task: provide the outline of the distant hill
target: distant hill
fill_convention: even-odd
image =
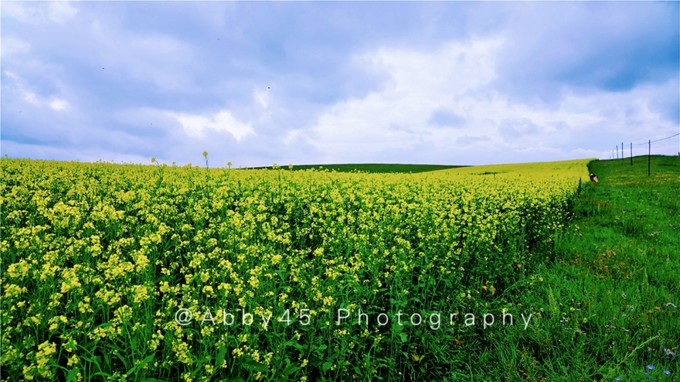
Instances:
[[[464,167],[460,165],[442,165],[420,164],[315,164],[307,165],[293,165],[292,171],[300,170],[317,169],[341,172],[354,172],[377,173],[416,173],[440,170]],[[254,169],[270,169],[273,167],[255,167]],[[280,166],[281,169],[289,170],[289,166]]]

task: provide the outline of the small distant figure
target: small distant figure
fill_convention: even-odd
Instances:
[[[590,178],[591,182],[596,183],[598,183],[598,178],[596,174],[594,173],[590,173]]]

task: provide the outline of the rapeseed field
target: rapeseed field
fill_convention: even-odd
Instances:
[[[284,168],[253,170],[1,159],[0,205],[2,217],[2,374],[9,380],[187,380],[442,380],[459,366],[457,353],[475,351],[465,342],[482,332],[514,325],[526,329],[537,312],[514,304],[508,296],[519,280],[540,281],[531,271],[551,254],[552,245],[571,215],[571,207],[583,181],[588,180],[587,160],[458,168],[413,174],[342,173],[314,170],[289,171]]]

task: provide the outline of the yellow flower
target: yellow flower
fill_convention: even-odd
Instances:
[[[79,360],[78,356],[75,354],[68,358],[67,362],[67,366],[70,367],[75,366],[79,364]]]
[[[146,286],[142,285],[135,285],[131,287],[131,292],[133,296],[133,300],[135,304],[139,304],[150,299],[149,291],[148,290]]]

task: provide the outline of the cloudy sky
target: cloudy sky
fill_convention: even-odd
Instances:
[[[641,143],[680,133],[680,11],[678,2],[490,2],[480,3],[458,2],[254,2],[1,2],[1,10],[1,141],[2,156],[70,160],[150,163],[152,157],[169,164],[203,164],[202,151],[208,151],[211,166],[256,166],[273,164],[386,163],[484,164],[597,157],[609,159],[617,144]],[[679,136],[652,144],[653,153],[673,155],[680,151]],[[634,145],[634,154],[646,153],[647,145]]]

